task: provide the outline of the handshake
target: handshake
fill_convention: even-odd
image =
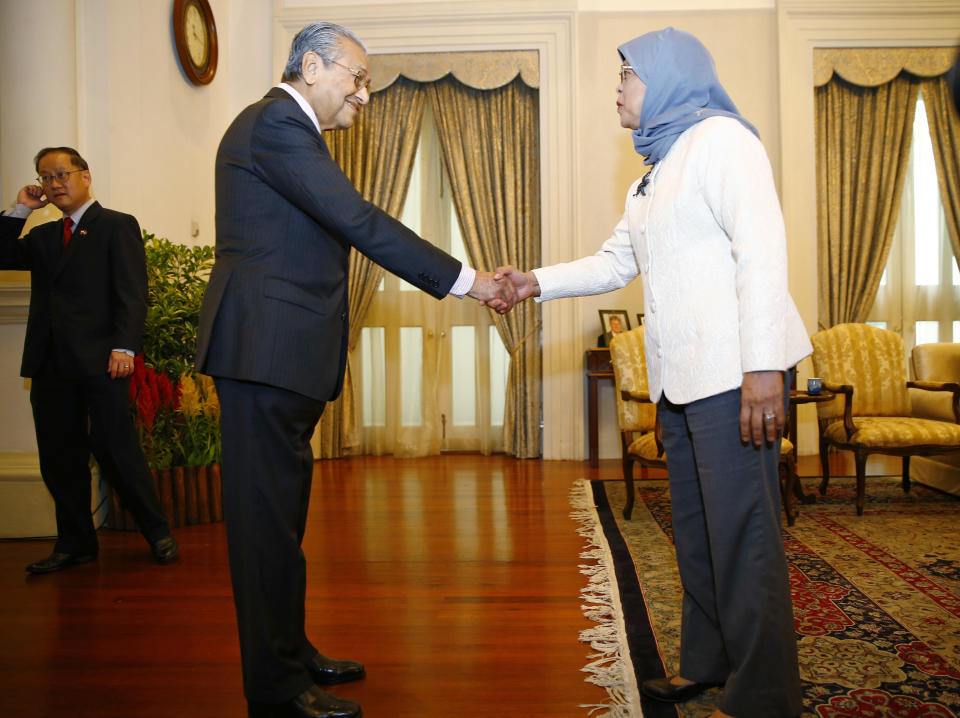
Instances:
[[[510,265],[505,265],[497,268],[493,273],[478,270],[474,283],[467,295],[479,301],[480,305],[489,307],[500,314],[506,314],[518,303],[532,296],[540,296],[540,286],[533,272],[522,272]]]

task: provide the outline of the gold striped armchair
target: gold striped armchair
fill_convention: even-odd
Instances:
[[[822,475],[820,493],[825,494],[829,481],[828,451],[830,447],[854,452],[857,486],[856,508],[858,515],[862,515],[865,501],[865,467],[867,456],[876,453],[902,457],[902,483],[904,491],[910,491],[909,462],[911,456],[941,454],[960,451],[960,417],[956,412],[960,390],[958,383],[907,381],[906,356],[903,340],[897,333],[865,324],[838,324],[812,335],[814,372],[821,377],[824,388],[837,394],[836,399],[818,405]],[[911,417],[910,389],[953,392],[953,421]]]
[[[610,343],[610,353],[614,376],[617,415],[621,438],[623,475],[626,492],[626,503],[623,514],[626,519],[631,519],[635,496],[632,464],[637,463],[646,468],[666,468],[666,458],[661,441],[656,406],[650,402],[644,348],[644,328],[641,326],[614,336]]]

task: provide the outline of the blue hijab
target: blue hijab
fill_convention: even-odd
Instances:
[[[633,131],[634,146],[638,153],[646,157],[645,164],[654,164],[665,156],[676,139],[687,129],[702,120],[715,116],[731,117],[738,120],[749,130],[760,137],[753,125],[740,115],[735,105],[719,82],[712,57],[704,45],[691,34],[668,27],[662,30],[645,34],[621,45],[618,49],[635,74],[646,84],[646,92],[643,102],[639,129]]]

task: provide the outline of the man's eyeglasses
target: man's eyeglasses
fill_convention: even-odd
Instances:
[[[328,61],[348,71],[354,78],[356,88],[358,91],[365,88],[368,88],[371,82],[371,79],[366,70],[362,69],[353,68],[332,60]]]
[[[621,64],[619,68],[619,79],[621,84],[623,83],[627,74],[633,72],[634,68],[631,66],[625,64]]]
[[[41,175],[37,178],[41,185],[48,186],[55,180],[61,184],[67,181],[67,180],[71,174],[84,171],[82,168],[70,171],[59,171],[49,175],[45,174]]]

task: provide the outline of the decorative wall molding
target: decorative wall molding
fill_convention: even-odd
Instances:
[[[578,226],[576,169],[578,161],[576,111],[576,1],[550,3],[550,10],[539,9],[545,4],[499,0],[490,2],[396,5],[387,4],[313,7],[277,7],[274,32],[275,76],[280,76],[293,35],[307,23],[321,19],[340,23],[357,33],[372,54],[506,50],[532,50],[538,52],[540,73],[541,223],[543,237],[542,262],[547,265],[582,255],[574,228]],[[544,428],[543,456],[547,459],[583,459],[585,454],[583,356],[581,301],[569,301],[543,304],[543,406]]]

